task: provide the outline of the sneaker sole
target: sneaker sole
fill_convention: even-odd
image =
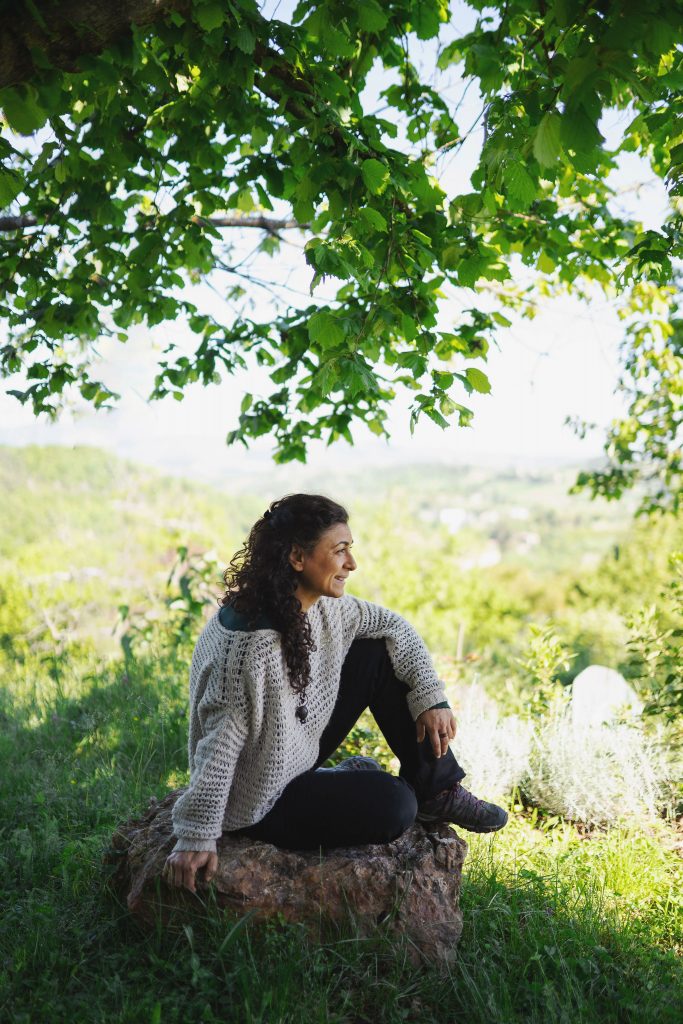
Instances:
[[[508,815],[501,823],[486,827],[475,827],[459,822],[455,822],[448,819],[441,819],[436,816],[432,816],[422,815],[418,813],[416,817],[416,821],[423,825],[447,824],[462,828],[468,831],[479,834],[485,834],[497,831],[504,827],[508,821]]]

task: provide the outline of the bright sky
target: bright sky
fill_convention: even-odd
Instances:
[[[486,369],[492,384],[492,395],[462,395],[462,402],[475,410],[473,427],[443,430],[428,421],[419,423],[412,438],[408,428],[409,396],[397,401],[391,417],[392,440],[390,444],[354,427],[355,447],[340,442],[330,450],[320,443],[311,447],[309,462],[312,468],[407,461],[526,461],[560,457],[585,461],[601,453],[601,430],[580,441],[564,423],[567,416],[584,418],[604,428],[622,408],[615,390],[618,377],[618,346],[623,333],[612,304],[597,297],[589,307],[569,298],[543,303],[534,321],[516,320],[510,330],[501,331],[500,349],[491,348]],[[151,404],[145,400],[153,381],[155,361],[169,342],[190,353],[195,340],[184,324],[176,323],[151,330],[135,329],[126,345],[105,340],[101,345],[100,377],[123,397],[116,411],[95,413],[76,406],[56,424],[39,421],[4,392],[18,382],[5,383],[0,394],[0,444],[92,444],[176,474],[217,482],[236,474],[258,473],[271,466],[272,443],[263,438],[249,450],[225,447],[225,434],[236,425],[243,392],[268,394],[268,377],[256,367],[212,387],[190,386],[182,403],[170,398]],[[303,234],[292,232],[276,264],[261,256],[248,267],[254,276],[286,282],[291,291],[278,290],[287,301],[309,301],[310,272],[302,262]],[[437,165],[436,173],[449,196],[465,191],[481,141],[476,129],[466,145]],[[660,183],[624,195],[624,204],[650,226],[660,224],[667,198]],[[629,155],[622,163],[616,180],[620,189],[653,179],[651,170]],[[215,281],[219,295],[202,286],[192,297],[216,316],[230,317],[235,311],[219,297],[227,279]],[[476,304],[476,293],[462,291],[447,300],[441,314],[444,329],[462,308]],[[250,253],[257,241],[255,231],[230,232],[232,262]],[[461,133],[477,119],[479,97],[470,89],[458,113]],[[267,319],[273,308],[270,291],[251,287],[255,319]],[[382,105],[378,95],[387,80],[374,75],[365,95],[370,110]],[[426,70],[434,67],[433,49],[423,44],[417,56]],[[454,75],[446,94],[455,103],[462,94],[462,85]],[[604,135],[618,135],[620,124],[613,117],[601,125]],[[459,5],[454,20],[459,32],[472,14]],[[273,471],[286,480],[286,466]],[[284,2],[277,17],[287,18]]]

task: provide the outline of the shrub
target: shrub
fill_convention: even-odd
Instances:
[[[649,736],[637,722],[615,722],[603,725],[573,728],[568,705],[562,705],[540,720],[534,733],[527,770],[520,784],[524,794],[531,802],[549,812],[592,825],[613,824],[620,820],[653,817],[667,800],[668,784],[673,769],[657,734]]]

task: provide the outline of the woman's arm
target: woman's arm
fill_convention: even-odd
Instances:
[[[412,625],[400,615],[381,606],[349,595],[340,598],[343,613],[352,626],[354,638],[381,638],[385,640],[388,653],[397,676],[409,686],[410,691],[407,695],[407,701],[412,717],[416,722],[421,713],[446,700],[443,684],[437,676],[428,650],[422,639]]]
[[[177,841],[173,851],[216,852],[216,840],[222,833],[223,819],[237,761],[247,736],[246,722],[236,707],[227,705],[225,691],[218,693],[210,679],[197,710],[204,734],[197,744],[194,755],[194,768],[188,790],[176,801],[172,811],[174,830]]]

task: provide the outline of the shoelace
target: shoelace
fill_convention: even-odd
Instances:
[[[483,802],[469,791],[462,787],[460,782],[457,782],[450,787],[448,795],[445,802],[449,810],[456,801],[460,804],[461,808],[469,810],[474,814],[480,814],[484,809]]]

